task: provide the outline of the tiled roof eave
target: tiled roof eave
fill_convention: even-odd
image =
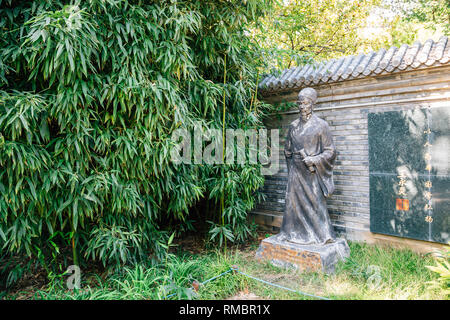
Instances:
[[[367,78],[376,77],[403,72],[433,68],[450,65],[450,42],[447,37],[441,37],[439,41],[428,40],[422,45],[417,42],[410,46],[403,45],[399,48],[393,47],[361,55],[349,56],[338,59],[334,59],[313,65],[307,65],[300,67],[295,67],[284,71],[277,77],[270,75],[263,78],[259,85],[259,89],[262,95],[266,96],[293,91],[309,86],[317,86]]]
[[[275,90],[270,91],[266,90],[261,90],[261,95],[265,97],[273,96],[281,94],[286,94],[297,91],[301,90],[302,88],[309,87],[324,86],[328,85],[331,86],[335,84],[354,80],[367,79],[378,77],[381,77],[387,75],[392,75],[396,73],[404,73],[427,69],[429,70],[438,68],[444,66],[450,66],[450,63],[436,63],[431,66],[427,66],[425,65],[414,68],[410,66],[402,70],[398,69],[394,70],[391,72],[384,71],[378,74],[371,74],[367,76],[363,75],[359,75],[354,77],[350,77],[344,80],[342,79],[335,81],[320,82],[316,84],[314,83],[307,85],[303,84],[303,85],[285,88],[282,88]]]

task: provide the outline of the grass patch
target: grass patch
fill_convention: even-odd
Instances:
[[[428,265],[434,265],[434,258],[430,255],[420,255],[410,250],[406,249],[401,250],[383,246],[371,246],[358,243],[350,243],[351,255],[344,263],[339,264],[337,271],[337,277],[341,280],[347,280],[356,286],[364,298],[399,299],[424,299],[443,298],[438,291],[428,290],[427,282],[436,278],[436,275],[429,271],[426,267]]]
[[[137,265],[133,267],[127,267],[105,278],[95,275],[83,275],[81,289],[71,291],[67,289],[65,277],[54,279],[46,289],[33,292],[22,292],[6,296],[7,299],[29,298],[34,299],[94,299],[98,300],[113,299],[163,299],[173,293],[169,299],[226,299],[240,292],[249,292],[262,299],[286,299],[307,300],[315,298],[277,288],[254,280],[239,274],[228,273],[201,286],[197,293],[191,287],[193,281],[203,282],[229,270],[235,264],[241,271],[272,283],[307,293],[332,299],[446,299],[445,289],[432,288],[426,283],[436,279],[437,275],[425,267],[436,263],[431,255],[421,255],[406,249],[401,250],[392,248],[349,242],[351,254],[347,260],[339,263],[334,274],[329,275],[318,272],[306,273],[276,267],[267,262],[263,264],[254,258],[255,248],[251,247],[245,250],[230,250],[227,256],[217,251],[213,251],[200,255],[184,254],[170,255],[164,264],[154,265]]]

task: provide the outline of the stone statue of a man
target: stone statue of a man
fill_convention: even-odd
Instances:
[[[330,196],[334,190],[332,171],[336,153],[328,123],[313,114],[313,108],[317,98],[317,92],[311,88],[306,88],[300,91],[297,102],[300,112],[300,118],[290,124],[285,145],[285,153],[288,170],[288,180],[286,194],[286,207],[280,232],[276,237],[278,241],[287,241],[299,244],[327,244],[335,241],[335,236],[326,205],[326,197]]]

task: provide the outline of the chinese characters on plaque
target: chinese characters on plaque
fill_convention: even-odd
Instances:
[[[432,158],[431,153],[431,149],[432,145],[431,142],[431,138],[432,132],[430,127],[431,115],[430,109],[428,107],[427,112],[427,128],[423,133],[426,134],[426,141],[424,145],[425,153],[424,158],[426,167],[425,168],[426,173],[427,171],[428,178],[425,182],[425,186],[426,190],[424,191],[424,195],[426,202],[424,209],[426,213],[425,221],[429,223],[433,222],[432,214],[433,214],[432,202],[432,198],[431,187],[432,189],[431,174],[432,167],[431,160]]]

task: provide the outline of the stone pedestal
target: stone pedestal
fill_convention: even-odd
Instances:
[[[328,273],[334,272],[335,264],[340,260],[349,256],[350,250],[345,239],[338,239],[333,243],[322,245],[302,245],[284,241],[278,241],[275,235],[266,239],[262,240],[259,248],[256,254],[256,258],[262,260],[270,260],[274,265],[289,268],[294,268],[303,271],[322,271]]]

